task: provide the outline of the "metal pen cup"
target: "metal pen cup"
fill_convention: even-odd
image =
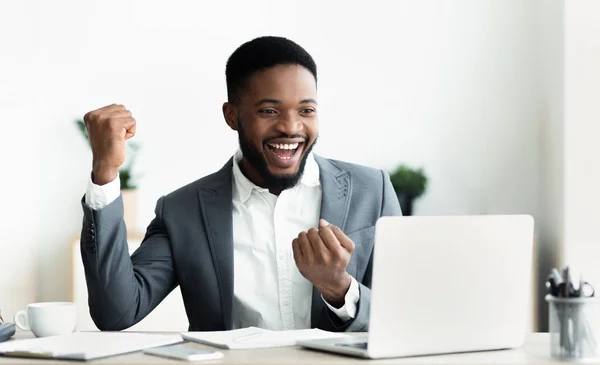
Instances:
[[[585,362],[600,361],[600,348],[597,341],[600,339],[600,299],[595,297],[582,297],[564,298],[547,295],[545,298],[549,306],[549,327],[551,339],[550,352],[553,359],[572,361]]]

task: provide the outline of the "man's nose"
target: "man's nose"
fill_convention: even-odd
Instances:
[[[289,111],[291,112],[282,113],[280,118],[276,126],[276,130],[289,136],[299,134],[303,129],[303,125],[300,117],[297,113]]]

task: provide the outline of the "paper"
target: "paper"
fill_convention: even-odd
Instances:
[[[318,329],[311,329],[280,331],[274,331],[262,329],[255,327],[247,327],[246,328],[228,331],[202,332],[182,332],[181,335],[185,340],[192,341],[221,348],[230,349],[246,349],[276,347],[291,346],[295,346],[298,340],[308,340],[349,337],[345,334],[325,331]]]
[[[0,344],[0,353],[6,356],[33,357],[78,360],[89,360],[143,350],[144,349],[178,343],[183,341],[180,335],[176,334],[172,335],[113,332],[76,332],[71,334],[32,339],[8,341]]]

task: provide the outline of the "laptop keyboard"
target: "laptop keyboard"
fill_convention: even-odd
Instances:
[[[338,346],[345,347],[349,347],[361,349],[366,350],[368,346],[368,342],[360,342],[360,343],[342,344],[335,344]]]

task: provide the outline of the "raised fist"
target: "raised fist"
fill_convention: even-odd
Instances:
[[[131,113],[125,106],[117,104],[113,104],[96,110],[89,112],[84,116],[84,120],[87,130],[93,156],[93,167],[92,178],[94,183],[98,185],[103,185],[112,181],[117,177],[120,166],[124,163],[126,154],[125,141],[135,135],[136,127],[136,122]]]

